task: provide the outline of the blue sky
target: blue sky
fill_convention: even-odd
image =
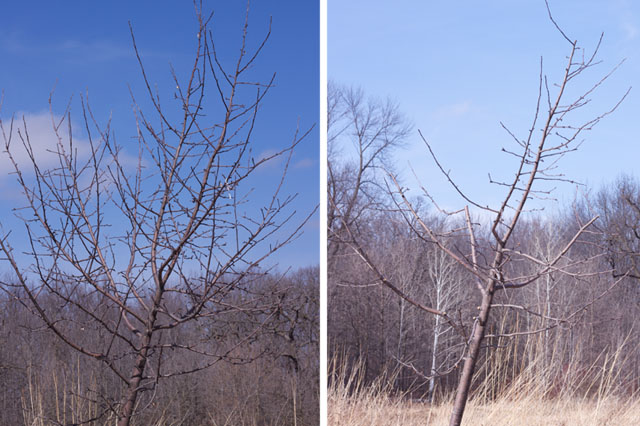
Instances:
[[[61,114],[72,95],[72,122],[81,134],[80,94],[88,92],[91,106],[98,120],[104,123],[112,116],[112,127],[119,143],[134,152],[135,125],[129,87],[144,107],[148,103],[139,68],[134,56],[128,24],[130,20],[150,79],[161,93],[171,93],[175,85],[171,81],[170,64],[181,77],[189,70],[196,41],[197,25],[192,2],[146,1],[118,1],[102,2],[68,1],[62,2],[36,1],[32,2],[7,2],[0,17],[0,88],[5,94],[0,116],[6,121],[14,114],[25,117],[45,161],[47,144],[52,143],[47,98],[54,87],[54,114]],[[268,30],[269,18],[273,19],[271,38],[251,74],[264,81],[277,72],[275,86],[265,100],[256,125],[254,153],[268,153],[286,146],[292,139],[298,123],[303,130],[315,124],[316,128],[295,153],[286,189],[288,193],[300,193],[296,210],[302,214],[310,212],[319,201],[319,81],[319,23],[317,2],[279,1],[255,1],[251,4],[249,38],[254,47]],[[246,10],[246,2],[205,1],[206,7],[214,10],[212,29],[222,61],[236,57]],[[304,235],[293,245],[283,250],[276,259],[282,267],[318,264],[319,228],[317,216],[306,226]],[[2,200],[0,214],[4,227],[15,227],[8,208],[21,204],[10,177],[5,174],[8,166],[6,158],[0,158],[0,191]],[[269,191],[278,175],[278,167],[266,167],[254,181],[257,195]]]
[[[405,149],[398,152],[395,158],[400,169],[407,170],[406,164],[411,163],[422,182],[442,205],[452,208],[464,205],[437,171],[417,133],[419,128],[427,138],[445,166],[466,191],[484,204],[497,202],[504,191],[488,183],[488,171],[494,176],[511,176],[513,164],[508,156],[500,153],[501,147],[512,147],[509,137],[500,126],[500,120],[522,138],[530,125],[537,95],[540,57],[544,57],[544,71],[553,82],[561,76],[569,46],[549,21],[543,0],[508,1],[504,0],[435,2],[399,0],[392,3],[379,0],[353,0],[328,2],[328,76],[339,83],[360,86],[373,97],[394,99],[416,128]],[[640,3],[629,1],[549,1],[555,19],[569,36],[589,52],[593,50],[601,33],[605,33],[599,56],[603,63],[589,72],[576,86],[573,93],[584,90],[626,57],[626,62],[592,98],[592,105],[584,117],[607,110],[633,85],[631,93],[616,113],[604,120],[592,131],[584,134],[585,141],[579,151],[564,158],[559,166],[566,175],[596,188],[615,179],[622,172],[640,177],[640,119]],[[554,193],[563,203],[572,202],[576,188],[565,184]],[[413,176],[406,172],[403,176],[413,195],[419,195]]]

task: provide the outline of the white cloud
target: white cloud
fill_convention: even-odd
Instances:
[[[0,179],[6,178],[8,174],[14,171],[14,166],[6,150],[6,143],[10,142],[9,149],[14,160],[22,171],[28,172],[34,168],[25,144],[30,146],[39,167],[44,169],[54,167],[59,163],[58,150],[69,151],[69,127],[66,119],[62,120],[62,116],[58,115],[51,116],[50,112],[32,113],[19,113],[14,114],[13,123],[11,118],[2,118],[2,133],[0,155]],[[76,136],[72,129],[74,155],[85,157],[90,150],[87,141]],[[58,128],[57,133],[54,127],[54,123]]]
[[[40,113],[15,113],[12,127],[10,118],[2,118],[2,133],[0,137],[0,200],[15,199],[21,191],[15,184],[15,167],[6,149],[6,141],[11,138],[9,149],[14,160],[23,175],[28,180],[33,177],[33,163],[26,148],[26,142],[30,148],[40,171],[56,169],[61,166],[61,153],[68,156],[72,148],[73,155],[78,162],[77,166],[80,170],[91,157],[91,146],[86,138],[81,137],[79,132],[80,126],[72,121],[72,144],[70,144],[68,119],[54,113],[53,120],[49,111]],[[121,148],[118,152],[118,161],[125,171],[130,174],[134,174],[139,164],[138,153],[133,155]],[[113,165],[113,159],[107,154],[102,160],[100,167],[103,178],[101,191],[109,191],[114,182],[110,178],[110,174],[105,172],[105,168]],[[81,186],[88,185],[93,178],[91,165],[79,177]],[[94,135],[94,143],[99,144],[99,135]],[[143,168],[147,162],[143,161]]]

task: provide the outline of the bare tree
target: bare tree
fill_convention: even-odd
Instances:
[[[344,223],[352,227],[370,210],[380,206],[381,199],[380,195],[383,191],[382,171],[390,168],[392,151],[401,145],[410,131],[411,127],[400,113],[396,104],[389,100],[383,102],[366,98],[362,89],[342,87],[333,82],[329,82],[328,93],[328,204],[329,250],[334,254],[337,246],[336,241]]]
[[[578,267],[589,259],[569,257],[568,253],[585,235],[597,217],[585,220],[577,217],[576,230],[564,245],[555,249],[552,255],[541,258],[521,250],[513,241],[514,234],[523,217],[530,209],[529,205],[532,198],[547,198],[550,192],[549,184],[570,181],[556,171],[560,159],[579,147],[581,135],[615,110],[626,95],[608,110],[593,118],[580,122],[576,112],[591,102],[591,96],[609,77],[615,69],[590,85],[581,94],[569,100],[569,90],[585,72],[598,64],[596,57],[600,42],[589,56],[579,47],[576,41],[570,39],[555,22],[549,10],[549,17],[570,49],[562,78],[556,85],[550,84],[544,74],[541,59],[538,96],[535,104],[532,125],[523,139],[503,125],[515,144],[515,149],[502,148],[504,152],[515,159],[513,179],[506,181],[491,181],[506,192],[501,202],[492,207],[471,198],[455,181],[446,167],[440,163],[430,144],[422,137],[435,163],[456,192],[467,205],[458,211],[448,213],[441,211],[449,216],[460,216],[465,226],[456,226],[461,220],[450,220],[452,226],[446,233],[436,229],[420,215],[393,173],[389,173],[388,186],[399,212],[403,214],[415,233],[426,244],[434,244],[467,271],[476,294],[477,313],[470,322],[457,320],[450,312],[411,298],[375,261],[369,247],[360,243],[360,233],[340,214],[344,231],[342,239],[366,265],[379,282],[417,308],[435,315],[456,330],[465,341],[465,345],[450,425],[460,425],[471,387],[472,380],[490,323],[496,294],[521,289],[553,273],[580,276]],[[471,221],[470,206],[492,218],[482,234],[483,224]],[[513,265],[524,262],[532,264],[531,271],[522,275]],[[509,309],[522,309],[524,307],[500,305]],[[335,202],[333,208],[340,212],[342,207]],[[556,319],[551,327],[567,319]],[[524,333],[536,333],[544,330],[530,330]],[[437,205],[425,189],[425,195]],[[612,281],[610,288],[616,285],[620,281]],[[466,244],[460,244],[464,235]]]
[[[460,298],[460,289],[463,277],[458,269],[458,265],[443,251],[433,248],[429,254],[428,267],[430,282],[432,285],[432,301],[431,305],[437,310],[444,312],[448,312]],[[429,399],[432,400],[435,388],[435,381],[439,374],[441,365],[438,360],[440,352],[439,345],[444,334],[451,331],[451,327],[446,324],[441,316],[436,315],[433,329],[432,340],[432,348],[428,395]]]
[[[396,104],[389,100],[379,100],[366,96],[362,89],[346,87],[330,81],[328,88],[328,169],[328,266],[328,290],[330,326],[328,343],[335,348],[353,342],[358,354],[365,356],[366,375],[374,375],[381,368],[386,354],[391,346],[397,347],[384,331],[387,324],[392,324],[387,319],[395,307],[386,310],[387,301],[383,294],[375,294],[360,284],[367,279],[361,275],[370,275],[359,264],[343,241],[345,223],[364,235],[375,235],[369,231],[373,216],[385,208],[383,173],[384,169],[391,167],[393,151],[402,144],[410,129],[409,125]],[[352,304],[354,309],[344,312],[339,308],[345,304]],[[362,303],[366,299],[371,303]]]
[[[640,279],[640,268],[638,255],[640,251],[640,186],[637,181],[629,176],[620,176],[612,187],[601,190],[596,197],[593,209],[602,216],[602,230],[606,238],[608,262],[614,271],[615,277],[626,273],[631,278]]]
[[[270,29],[252,52],[248,35],[248,14],[242,30],[236,63],[227,63],[219,57],[209,27],[212,17],[196,3],[199,24],[193,66],[184,82],[173,71],[175,108],[168,107],[148,76],[131,30],[134,47],[152,111],[143,111],[133,95],[138,131],[138,154],[136,158],[116,143],[109,123],[102,127],[93,115],[87,99],[82,99],[82,117],[88,141],[88,154],[77,148],[69,105],[62,118],[57,119],[50,99],[52,125],[59,143],[53,149],[57,164],[50,168],[42,167],[26,122],[15,120],[0,122],[4,143],[27,204],[16,211],[25,226],[27,248],[13,240],[12,231],[5,227],[0,237],[0,253],[14,276],[1,282],[6,291],[19,286],[28,303],[50,330],[74,350],[105,364],[123,385],[118,395],[100,395],[108,412],[115,413],[119,425],[128,425],[134,415],[150,404],[160,379],[201,371],[221,361],[248,362],[261,354],[240,351],[272,320],[281,315],[281,298],[261,295],[252,290],[252,282],[265,272],[260,266],[264,260],[297,237],[306,219],[294,215],[295,195],[283,194],[285,174],[294,149],[309,131],[292,133],[292,141],[271,155],[258,157],[252,151],[257,114],[264,98],[272,86],[275,76],[265,83],[250,80],[249,73],[269,39]],[[254,203],[251,178],[268,162],[283,157],[282,175],[262,206]],[[210,327],[210,341],[189,340],[189,326],[197,321]],[[197,355],[195,362],[176,365],[165,362],[169,354]],[[233,316],[250,314],[253,321],[237,327]],[[20,144],[27,154],[29,167],[19,161]],[[92,340],[77,339],[80,331],[95,334]]]
[[[442,311],[459,310],[464,299],[462,284],[466,278],[464,272],[457,263],[434,245],[426,244],[414,235],[412,226],[407,226],[401,215],[386,215],[379,219],[374,242],[366,247],[375,257],[374,262],[379,265],[391,282],[397,283],[398,290],[412,300],[425,300],[434,308]],[[432,316],[433,323],[425,324],[425,318],[420,311],[416,312],[406,298],[401,297],[396,299],[398,304],[397,325],[397,350],[393,358],[408,371],[415,382],[416,376],[427,381],[426,394],[429,401],[433,400],[437,379],[451,370],[452,365],[455,365],[457,336],[454,329],[439,316]],[[404,346],[415,345],[416,340],[421,341],[424,333],[431,333],[431,342],[423,342],[422,349],[426,352],[420,356],[416,351],[411,352]],[[435,229],[440,229],[445,225],[434,217],[429,223]],[[393,227],[395,231],[393,237],[379,230],[384,226]],[[377,282],[380,292],[385,292],[385,288]],[[420,215],[425,220],[427,212]],[[415,327],[416,321],[420,324],[420,328]],[[404,378],[401,374],[398,379]]]

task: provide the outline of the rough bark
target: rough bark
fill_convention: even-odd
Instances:
[[[479,314],[472,332],[471,340],[467,351],[457,389],[452,412],[450,419],[450,426],[460,426],[466,405],[481,346],[485,336],[486,327],[491,309],[491,305],[494,295],[493,282],[489,284],[489,288],[483,296]]]

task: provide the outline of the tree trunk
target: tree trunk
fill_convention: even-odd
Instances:
[[[154,327],[157,315],[156,309],[153,309],[150,314],[149,321],[147,325],[145,334],[143,336],[140,349],[136,358],[130,379],[128,383],[127,393],[118,420],[117,426],[129,426],[131,418],[134,414],[137,398],[140,392],[140,386],[144,373],[149,354],[149,349],[151,344]],[[157,292],[154,306],[158,305],[162,292]]]
[[[431,364],[431,372],[430,370],[431,377],[429,381],[428,396],[429,402],[433,402],[433,395],[435,387],[437,361],[438,347],[441,324],[441,316],[435,316],[435,323],[433,335],[433,346]],[[436,310],[442,310],[443,306],[441,294],[443,285],[440,281],[441,276],[436,279]]]
[[[460,377],[449,425],[452,426],[460,426],[467,401],[470,388],[481,345],[484,339],[487,322],[494,293],[494,283],[491,283],[488,287],[486,292],[483,296],[477,323],[473,330],[471,340]]]
[[[134,412],[135,406],[140,389],[140,385],[143,375],[147,360],[147,348],[145,345],[138,355],[132,372],[132,376],[129,382],[126,396],[117,425],[120,426],[129,426],[131,418]]]
[[[433,395],[435,387],[436,372],[437,362],[437,354],[439,338],[440,330],[440,317],[435,315],[435,325],[433,334],[433,338],[432,342],[433,346],[431,362],[431,370],[430,372],[431,376],[429,380],[428,393],[428,399],[430,403],[433,402]]]

